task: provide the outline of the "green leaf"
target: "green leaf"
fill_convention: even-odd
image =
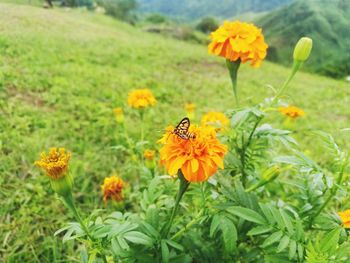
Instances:
[[[170,256],[169,248],[168,248],[166,240],[161,240],[161,248],[162,258],[162,262],[165,263],[169,262],[169,254]]]
[[[124,234],[124,238],[129,241],[136,244],[140,244],[144,245],[151,246],[153,245],[153,241],[151,238],[144,234],[140,232],[136,231],[131,231]]]
[[[283,251],[288,245],[290,240],[288,236],[285,235],[281,240],[277,249],[277,253],[279,253]]]
[[[258,235],[263,234],[269,232],[271,232],[273,229],[274,228],[268,225],[263,225],[265,226],[259,226],[255,227],[248,232],[247,234],[252,236],[254,235]]]
[[[263,248],[268,246],[280,240],[283,235],[283,232],[281,231],[277,231],[279,232],[276,232],[271,235],[266,239],[262,245]]]
[[[294,234],[294,230],[291,220],[290,216],[282,209],[280,207],[279,211],[284,222],[284,224],[286,227],[289,234],[292,235]]]
[[[228,252],[232,252],[236,250],[237,235],[237,231],[235,226],[233,222],[229,219],[225,217],[221,217],[220,223],[221,222],[220,226],[219,226],[222,232],[222,234],[225,250]]]
[[[229,208],[228,207],[227,211],[235,215],[248,221],[253,222],[259,224],[265,225],[267,223],[263,217],[261,215],[254,211],[250,209],[238,206],[233,206]]]
[[[320,243],[320,250],[325,253],[333,254],[335,251],[337,247],[339,239],[340,231],[341,233],[341,228],[336,228],[327,234],[323,237]]]
[[[294,257],[296,253],[296,250],[297,246],[296,241],[292,240],[290,240],[289,249],[289,258],[291,261]]]
[[[274,218],[268,205],[260,203],[259,206],[265,217],[268,221],[270,224],[274,224],[276,222]]]
[[[166,241],[168,244],[169,245],[174,248],[180,251],[183,251],[184,249],[184,247],[180,244],[171,240],[166,240]]]
[[[214,215],[211,223],[210,230],[210,237],[213,237],[216,232],[218,229],[218,227],[220,223],[220,216],[221,215],[218,214]]]

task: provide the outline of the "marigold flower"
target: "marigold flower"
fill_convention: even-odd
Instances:
[[[154,150],[146,149],[144,152],[144,158],[149,161],[152,161],[153,160],[155,155],[155,151]]]
[[[114,108],[113,111],[115,115],[116,121],[119,123],[123,123],[124,121],[124,116],[123,109],[120,107],[116,107],[118,108]]]
[[[146,108],[147,107],[153,106],[156,104],[156,100],[151,91],[152,90],[146,89],[137,89],[129,92],[128,97],[128,105],[133,108],[140,109]]]
[[[41,157],[40,160],[36,161],[35,164],[36,165],[40,167],[45,171],[47,176],[54,180],[56,180],[63,177],[66,173],[68,169],[68,165],[71,155],[71,154],[66,152],[64,148],[51,148],[48,154],[44,153],[46,152],[41,153]]]
[[[338,214],[342,222],[344,227],[346,228],[350,228],[350,209],[346,210],[342,212],[338,212]]]
[[[220,131],[223,129],[228,127],[230,122],[228,118],[223,113],[219,112],[209,112],[203,116],[201,122],[202,125],[205,126],[210,125],[214,127],[217,127],[216,131]]]
[[[186,105],[185,103],[185,108],[186,112],[191,113],[193,113],[195,111],[196,107],[196,105],[192,103],[187,103]]]
[[[195,135],[195,138],[191,138],[187,140],[181,139],[180,137],[168,130],[162,138],[163,146],[160,151],[160,155],[161,163],[167,168],[169,175],[176,175],[179,169],[181,170],[185,178],[189,182],[201,182],[206,180],[217,171],[218,167],[223,168],[224,166],[223,160],[224,156],[227,151],[227,146],[220,143],[220,142],[216,137],[215,129],[209,126],[203,127],[205,126],[198,127],[191,124],[189,131]]]
[[[295,118],[301,117],[305,115],[305,112],[301,109],[297,107],[290,105],[289,106],[281,107],[278,108],[279,112],[288,117],[292,119],[297,119]]]
[[[266,52],[268,45],[264,41],[264,37],[261,29],[257,28],[255,25],[238,21],[231,22],[225,21],[223,25],[219,27],[216,31],[212,32],[210,36],[212,40],[208,47],[209,53],[217,55],[225,58],[231,61],[235,61],[239,60],[243,63],[250,61],[252,66],[258,67],[266,56]]]
[[[103,192],[103,199],[105,202],[110,199],[112,199],[118,202],[122,201],[123,200],[123,196],[122,191],[125,185],[122,179],[119,177],[115,175],[113,175],[104,179],[104,183],[101,186],[101,188]]]

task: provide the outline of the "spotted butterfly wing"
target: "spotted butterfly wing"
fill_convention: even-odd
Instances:
[[[188,131],[190,126],[190,122],[189,118],[186,117],[182,119],[176,127],[173,132],[175,134],[181,138],[187,140],[191,138],[192,138],[196,137]]]

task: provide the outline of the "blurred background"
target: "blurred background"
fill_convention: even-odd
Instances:
[[[294,46],[300,37],[308,36],[313,39],[314,47],[310,58],[293,80],[287,95],[289,101],[304,110],[306,115],[287,127],[283,116],[276,112],[271,113],[271,123],[278,129],[290,128],[305,154],[320,163],[327,161],[321,148],[306,131],[320,129],[333,134],[342,147],[349,147],[350,106],[350,0],[343,0],[110,0],[0,0],[0,262],[80,262],[79,247],[73,242],[62,243],[62,236],[54,237],[53,233],[72,217],[55,197],[47,179],[33,164],[41,152],[51,147],[63,147],[72,152],[71,171],[75,178],[75,195],[79,207],[85,215],[96,209],[105,209],[104,215],[116,210],[103,204],[100,186],[105,177],[116,173],[131,184],[143,173],[120,143],[113,108],[123,107],[130,137],[137,141],[140,127],[138,115],[126,103],[128,91],[146,87],[152,90],[158,102],[145,116],[145,136],[148,148],[158,149],[156,142],[168,124],[174,125],[186,115],[185,103],[196,104],[195,116],[191,121],[198,123],[202,115],[209,111],[226,111],[235,107],[230,81],[223,59],[208,55],[209,34],[226,20],[240,20],[253,23],[261,27],[269,46],[267,59],[258,70],[243,64],[238,77],[239,94],[243,106],[256,104],[273,95],[289,74]]]

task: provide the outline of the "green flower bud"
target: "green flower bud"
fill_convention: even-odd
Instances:
[[[295,61],[300,62],[305,62],[308,58],[311,52],[313,43],[312,39],[307,37],[302,37],[298,42],[295,47],[293,57]]]
[[[281,171],[280,167],[276,166],[273,166],[264,171],[263,175],[262,176],[262,180],[266,182],[268,182],[274,180],[276,178],[277,178]]]

